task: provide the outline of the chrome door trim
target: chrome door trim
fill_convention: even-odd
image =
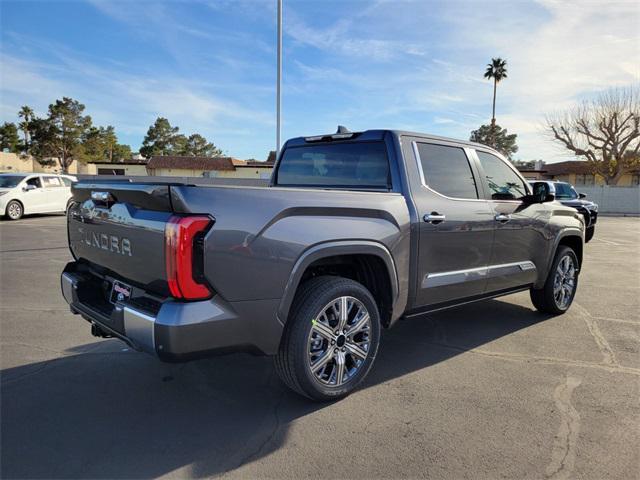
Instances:
[[[535,264],[531,261],[523,261],[505,264],[491,265],[462,270],[432,273],[427,274],[422,281],[421,288],[431,288],[456,284],[479,280],[487,278],[517,274],[525,271],[536,270]]]

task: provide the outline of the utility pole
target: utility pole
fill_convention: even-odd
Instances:
[[[282,0],[277,0],[277,74],[276,97],[276,125],[276,158],[278,157],[281,145],[281,92],[282,70]]]

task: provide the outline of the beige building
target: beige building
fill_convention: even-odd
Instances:
[[[92,162],[82,165],[81,166],[81,174],[92,175],[113,175],[136,176],[144,176],[148,175],[146,165],[147,161],[141,160],[139,161],[115,162]]]
[[[150,158],[148,162],[143,159],[124,162],[98,162],[80,163],[74,160],[68,170],[68,174],[91,175],[146,176],[244,178],[259,179],[269,179],[273,168],[273,162],[248,161],[225,157],[160,156]],[[25,158],[13,153],[0,152],[0,172],[41,173],[62,173],[58,163],[51,167],[43,166],[30,156]]]
[[[214,177],[223,178],[245,178],[266,179],[270,178],[274,163],[267,162],[247,161],[240,160],[229,157],[204,157],[182,156],[153,156],[147,164],[147,171],[149,175],[154,176]]]
[[[0,152],[0,173],[9,173],[13,172],[20,173],[61,173],[61,168],[57,162],[51,166],[46,166],[42,165],[34,158],[30,156],[22,156],[14,153]],[[77,161],[73,161],[68,170],[69,174],[83,173],[78,171],[79,166]]]
[[[518,169],[525,178],[529,180],[553,180],[567,182],[575,186],[586,186],[605,185],[604,178],[599,175],[592,173],[586,161],[567,161],[549,164],[536,165],[535,168],[518,167]],[[636,186],[640,185],[640,169],[623,174],[616,186],[622,187],[629,186]]]
[[[74,160],[70,165],[67,173],[73,175],[78,174],[83,175],[112,175],[143,176],[147,176],[146,164],[146,160],[134,160],[127,162],[109,163],[111,162],[98,162],[80,163]],[[31,156],[25,157],[12,153],[0,152],[0,172],[9,173],[9,172],[24,173],[61,173],[61,168],[57,162],[52,166],[43,166]]]

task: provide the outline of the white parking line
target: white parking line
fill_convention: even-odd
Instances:
[[[607,244],[618,246],[621,246],[628,245],[628,243],[619,243],[609,240],[608,240],[601,238],[597,237],[593,239]]]

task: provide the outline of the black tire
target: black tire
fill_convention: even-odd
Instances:
[[[316,401],[328,401],[340,399],[354,391],[370,371],[376,356],[380,340],[380,324],[378,308],[370,292],[362,284],[346,278],[330,276],[320,276],[305,282],[300,288],[295,297],[279,349],[274,361],[277,373],[286,385],[299,394]],[[317,323],[316,317],[320,318],[321,313],[333,301],[342,297],[354,297],[365,308],[369,315],[370,320],[366,334],[369,342],[366,358],[359,361],[359,365],[355,368],[354,356],[350,357],[353,370],[353,376],[340,385],[331,385],[323,383],[311,369],[310,351],[312,338],[311,331]],[[327,355],[334,349],[323,336],[314,331],[315,340],[327,346]],[[329,363],[321,372],[334,368],[338,371],[337,363],[333,360],[333,364]],[[330,370],[329,380],[334,377],[334,372]],[[355,324],[356,318],[347,320]],[[354,302],[348,311],[352,313]],[[341,374],[335,372],[336,378]]]
[[[6,206],[6,217],[10,220],[18,220],[23,217],[24,211],[23,207],[20,202],[16,200],[11,200]]]
[[[587,228],[585,232],[585,243],[589,242],[593,237],[595,232],[595,226],[591,226]]]
[[[575,296],[577,290],[579,275],[579,262],[574,250],[567,246],[562,245],[558,249],[543,288],[530,290],[530,296],[533,304],[538,311],[557,315],[565,313],[571,305]],[[558,271],[558,267],[560,263],[567,255],[570,258],[575,270],[575,275],[573,283],[573,287],[566,301],[559,301],[554,294],[554,288],[558,280],[556,276]]]

